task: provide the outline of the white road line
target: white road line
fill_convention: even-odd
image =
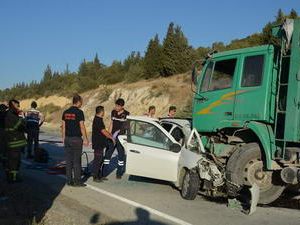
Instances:
[[[109,192],[91,185],[87,184],[87,188],[108,196],[135,207],[144,209],[145,210],[151,213],[168,220],[174,222],[178,224],[185,225],[191,225],[191,224],[178,218],[177,218],[161,212],[155,209],[151,208],[147,206],[136,202],[125,198]]]
[[[129,205],[133,206],[137,208],[141,208],[153,214],[168,220],[174,222],[178,224],[185,225],[192,225],[192,224],[175,217],[169,215],[152,208],[134,201],[130,200],[112,193],[99,188],[91,185],[90,184],[86,184],[87,186],[86,185],[87,188],[92,190],[110,197],[125,203]],[[32,165],[32,163],[24,160],[22,160],[23,163],[28,165]],[[64,175],[56,175],[56,176],[64,179],[67,177]]]

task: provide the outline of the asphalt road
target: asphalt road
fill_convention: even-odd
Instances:
[[[77,188],[64,186],[59,190],[59,194],[69,198],[104,215],[112,220],[122,222],[110,224],[178,224],[221,225],[251,224],[294,225],[300,224],[300,215],[299,210],[287,203],[293,200],[287,200],[284,203],[266,207],[258,207],[256,212],[250,216],[244,214],[238,211],[227,208],[225,201],[209,200],[200,195],[194,201],[188,201],[181,198],[179,191],[172,187],[169,183],[161,181],[125,175],[121,180],[117,180],[112,165],[108,180],[102,183],[94,183],[91,178],[87,179],[87,187],[81,188]],[[51,175],[47,174],[46,166],[33,164],[29,161],[23,161],[24,166],[23,172],[37,181],[42,181],[48,184],[48,188],[55,188],[55,184],[63,182],[64,175]],[[64,160],[64,152],[61,143],[42,143],[40,144],[49,151],[51,159],[51,164]],[[42,140],[59,141],[60,139],[54,136],[41,135]],[[88,154],[88,161],[92,162],[92,151],[89,147],[84,149]],[[86,164],[86,159],[83,157],[83,164]]]

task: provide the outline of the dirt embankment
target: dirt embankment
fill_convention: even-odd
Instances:
[[[91,90],[82,94],[84,101],[83,109],[85,113],[87,127],[90,132],[92,120],[93,120],[95,107],[99,105],[103,105],[106,111],[105,122],[108,125],[110,111],[113,109],[115,100],[120,97],[124,99],[126,103],[125,107],[133,115],[143,115],[147,110],[150,105],[155,105],[157,110],[156,116],[159,117],[166,116],[169,105],[176,105],[178,109],[178,113],[181,115],[191,103],[192,94],[190,86],[190,79],[189,74],[183,74],[165,78],[160,78],[149,80],[144,80],[134,83],[129,84],[125,83],[121,83],[112,85],[100,85],[97,89]],[[45,125],[46,128],[59,131],[62,111],[71,105],[71,100],[65,97],[53,95],[54,96],[44,97],[36,100],[38,105],[46,116],[47,122]],[[21,106],[25,111],[30,107],[30,103],[35,99],[27,99],[22,101],[21,102]]]

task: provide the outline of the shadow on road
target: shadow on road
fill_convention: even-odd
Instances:
[[[49,185],[49,174],[47,177],[46,172],[47,168],[51,164],[41,164],[33,163],[30,165],[22,165],[21,171],[23,182],[11,184],[7,183],[5,177],[2,165],[0,165],[0,225],[20,225],[43,224],[43,221],[48,210],[52,207],[53,203],[65,185],[64,179],[57,179]]]
[[[164,223],[162,223],[158,221],[152,220],[150,217],[150,213],[148,211],[141,208],[137,208],[135,212],[137,217],[137,220],[133,221],[128,221],[116,222],[106,224],[108,225],[167,225]]]

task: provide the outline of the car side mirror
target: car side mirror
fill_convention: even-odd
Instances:
[[[170,151],[177,153],[181,151],[181,146],[177,143],[172,143],[170,147]]]

